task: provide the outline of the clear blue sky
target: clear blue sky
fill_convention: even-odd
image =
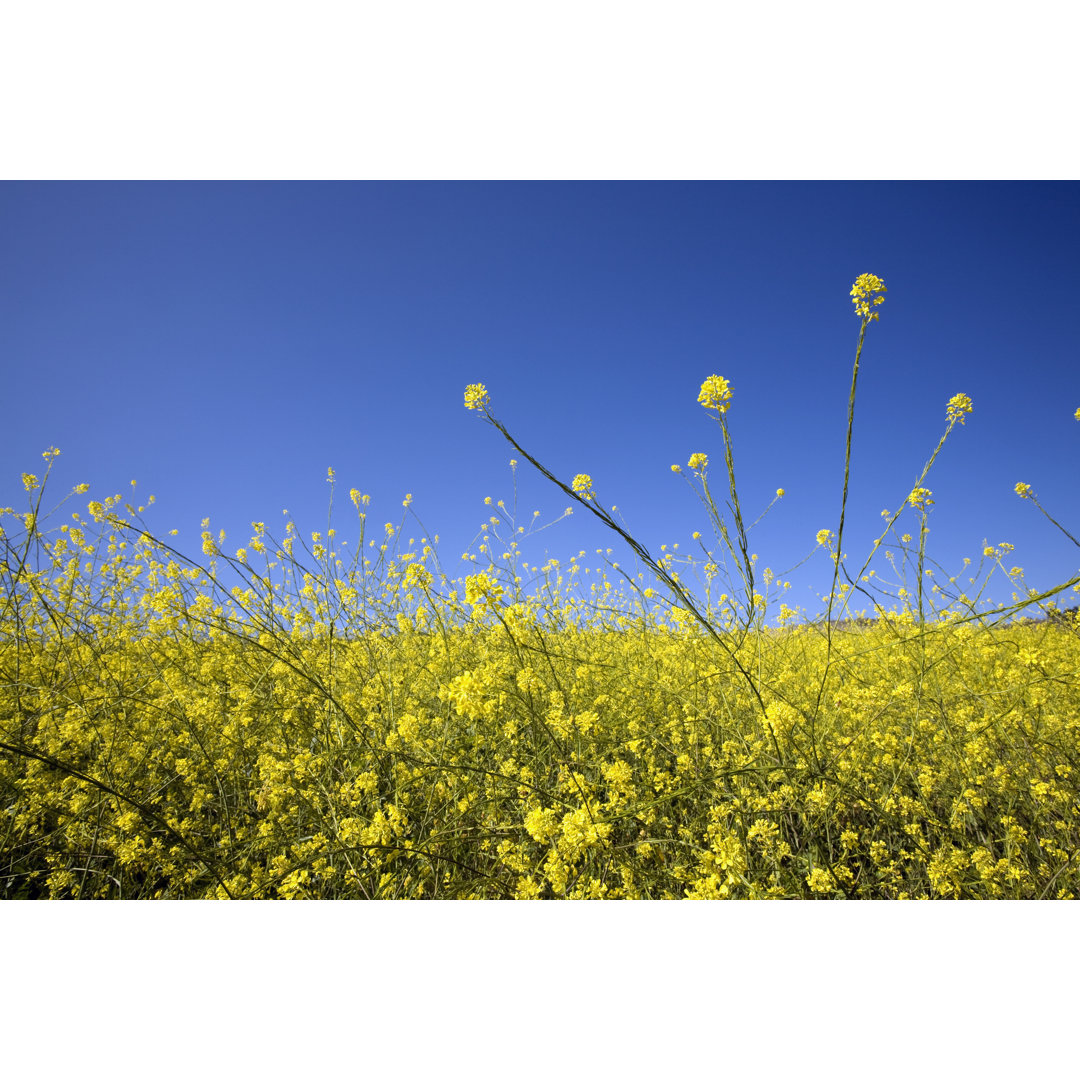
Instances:
[[[178,527],[182,549],[197,554],[201,518],[227,531],[230,549],[245,543],[255,519],[280,532],[285,507],[305,532],[326,527],[327,466],[337,469],[339,538],[353,536],[349,487],[372,494],[371,520],[397,522],[407,492],[451,572],[488,513],[484,496],[512,501],[509,446],[461,403],[466,383],[485,382],[498,415],[524,446],[564,479],[588,471],[604,504],[617,504],[634,534],[653,550],[707,528],[699,504],[669,467],[702,450],[722,476],[720,431],[695,401],[701,380],[714,372],[729,379],[735,395],[729,418],[743,508],[752,519],[781,486],[788,495],[750,535],[761,562],[781,572],[808,553],[819,528],[837,528],[848,390],[858,326],[847,292],[858,273],[877,273],[888,285],[887,301],[867,336],[859,384],[846,545],[854,561],[878,533],[881,509],[900,505],[943,429],[945,402],[958,391],[972,396],[975,414],[953,434],[927,484],[935,494],[929,552],[953,572],[988,541],[1011,541],[1030,586],[1048,587],[1077,572],[1080,551],[1012,491],[1016,481],[1030,482],[1052,514],[1080,535],[1079,354],[1080,183],[315,183],[0,183],[0,332],[6,401],[0,503],[22,507],[21,471],[40,472],[42,450],[57,445],[56,491],[86,480],[95,499],[130,488],[158,497],[146,520],[160,534]],[[610,545],[626,566],[628,554],[579,512],[526,546],[532,562]],[[523,466],[519,471],[521,521],[558,516],[568,499]],[[831,569],[821,552],[794,577],[793,600],[814,611]]]

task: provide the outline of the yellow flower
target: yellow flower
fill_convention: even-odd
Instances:
[[[908,498],[910,505],[918,509],[925,509],[935,501],[931,498],[932,492],[922,487],[913,489]]]
[[[671,471],[676,474],[681,474],[682,470],[678,464],[673,464],[671,467]]]
[[[810,874],[806,876],[806,881],[813,893],[827,893],[833,891],[834,887],[831,877],[825,870],[815,867]]]
[[[1030,484],[1024,483],[1016,483],[1014,490],[1016,494],[1022,498],[1032,498],[1034,493],[1033,492]]]
[[[416,563],[410,563],[405,573],[404,582],[407,589],[417,586],[425,590],[429,588],[433,580],[432,575],[422,564]]]
[[[22,480],[25,490],[29,492],[34,491],[38,485],[38,478],[36,475],[27,473],[22,473]]]
[[[1080,421],[1080,408],[1077,408],[1076,412],[1074,414],[1074,418],[1078,421]]]
[[[816,541],[818,545],[825,545],[830,542],[832,535],[831,531],[827,529],[820,529],[816,535]]]
[[[494,607],[505,590],[493,579],[486,572],[481,574],[467,577],[465,584],[465,599],[467,603],[482,609],[488,606]]]
[[[592,478],[587,474],[577,474],[574,478],[572,484],[572,489],[587,501],[593,499],[594,495],[592,491]]]
[[[776,491],[776,497],[780,498],[784,497],[785,493],[785,489],[779,487]]]
[[[716,375],[712,375],[705,380],[701,386],[698,401],[703,407],[715,409],[722,414],[728,410],[732,396],[730,386],[727,380]]]
[[[947,404],[947,419],[951,422],[959,421],[963,425],[965,415],[972,413],[973,409],[971,398],[964,394],[956,394],[951,398]]]
[[[861,274],[855,281],[850,293],[856,314],[868,322],[878,319],[878,313],[871,310],[872,306],[877,306],[884,302],[884,297],[876,294],[887,292],[883,280],[872,274]]]
[[[983,548],[983,553],[984,557],[990,558],[995,557],[995,552],[994,547],[988,546]]]
[[[688,467],[693,470],[702,470],[706,468],[708,464],[708,458],[706,454],[702,453],[695,453],[690,458],[688,462]]]
[[[466,409],[484,411],[491,400],[484,384],[477,383],[468,385],[465,391],[464,402]]]

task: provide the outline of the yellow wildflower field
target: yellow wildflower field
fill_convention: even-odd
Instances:
[[[486,566],[452,581],[429,546],[410,548],[390,524],[375,546],[365,541],[367,498],[351,492],[362,543],[346,558],[333,530],[302,539],[292,525],[278,541],[263,526],[232,556],[205,526],[201,560],[188,558],[143,528],[138,509],[113,496],[55,528],[40,508],[55,450],[47,450],[45,475],[22,474],[30,509],[4,511],[0,667],[0,892],[5,898],[1074,898],[1080,885],[1080,621],[1052,602],[1078,579],[988,616],[966,597],[924,587],[926,520],[935,500],[923,481],[948,435],[973,409],[966,394],[948,401],[945,433],[905,505],[922,515],[922,535],[903,541],[917,578],[892,607],[855,619],[848,605],[871,587],[870,561],[851,577],[842,559],[844,520],[816,537],[833,562],[833,585],[823,617],[808,621],[779,601],[778,583],[758,571],[741,514],[726,415],[735,398],[728,380],[710,375],[698,399],[721,427],[725,451],[722,497],[710,490],[705,453],[687,464],[726,557],[699,565],[705,593],[691,590],[685,564],[649,554],[599,503],[590,474],[558,481],[500,425],[483,384],[469,386],[464,401],[567,494],[617,532],[651,576],[582,584],[578,563],[526,568],[512,530],[498,559],[495,532],[485,534]],[[851,291],[861,325],[850,398],[848,451],[861,347],[886,291],[880,278],[862,274]]]

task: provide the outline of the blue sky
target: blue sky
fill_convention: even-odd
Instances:
[[[257,519],[279,532],[286,507],[303,532],[326,528],[328,465],[337,470],[339,539],[354,536],[348,489],[370,493],[373,522],[399,521],[407,492],[451,572],[487,515],[486,495],[512,503],[511,448],[461,402],[466,383],[485,382],[496,413],[527,449],[565,480],[587,471],[605,505],[617,504],[634,535],[654,550],[708,528],[700,506],[669,466],[705,451],[722,478],[720,431],[696,402],[699,384],[713,372],[729,379],[735,395],[729,415],[741,501],[752,519],[782,486],[788,494],[750,535],[761,564],[782,572],[810,552],[818,528],[837,529],[848,391],[858,325],[847,293],[855,276],[868,271],[885,279],[888,299],[868,333],[860,376],[845,547],[858,562],[881,527],[880,510],[901,504],[944,428],[945,402],[958,391],[972,396],[975,412],[951,437],[926,484],[935,492],[928,551],[951,572],[988,542],[1010,541],[1030,587],[1047,588],[1077,573],[1080,551],[1012,491],[1016,481],[1030,482],[1052,515],[1080,536],[1077,328],[1080,185],[1073,183],[636,183],[61,183],[0,183],[0,337],[7,393],[0,503],[23,506],[21,471],[40,472],[42,450],[57,445],[56,492],[89,481],[90,499],[130,489],[158,497],[146,520],[159,535],[179,528],[181,548],[195,555],[203,516],[238,548]],[[608,546],[626,566],[629,555],[580,512],[525,544],[530,562]],[[557,518],[568,499],[523,465],[518,471],[520,521]],[[832,570],[821,551],[795,574],[789,601],[816,611]],[[1002,581],[991,594],[1007,601],[1010,587]]]

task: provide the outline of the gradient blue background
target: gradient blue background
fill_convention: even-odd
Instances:
[[[934,493],[929,552],[954,573],[988,541],[1010,541],[1030,587],[1047,588],[1076,573],[1080,551],[1012,491],[1017,480],[1031,483],[1051,513],[1080,535],[1077,331],[1080,185],[1073,183],[331,183],[7,183],[0,185],[0,340],[6,400],[0,504],[25,506],[19,472],[40,472],[42,450],[57,445],[56,494],[86,480],[95,499],[131,489],[158,497],[146,520],[159,535],[178,527],[180,548],[197,555],[201,518],[227,531],[229,550],[246,543],[254,519],[280,534],[286,507],[304,532],[326,527],[328,465],[337,469],[339,539],[355,536],[347,490],[370,492],[372,522],[399,521],[407,492],[452,574],[487,514],[484,496],[513,500],[509,445],[461,403],[466,383],[485,382],[496,412],[522,444],[565,480],[589,472],[605,505],[617,504],[634,534],[653,550],[708,528],[700,506],[669,465],[707,451],[722,482],[720,432],[696,402],[700,381],[714,372],[730,379],[735,397],[729,417],[743,508],[752,519],[782,485],[788,495],[750,535],[761,562],[781,572],[807,555],[818,528],[837,529],[848,391],[858,324],[847,293],[855,276],[870,271],[885,279],[888,299],[868,333],[860,379],[845,548],[858,563],[881,528],[880,510],[900,505],[944,428],[945,402],[958,391],[971,395],[976,412],[951,438],[927,483]],[[632,561],[617,539],[578,513],[524,546],[533,563],[608,546],[625,567]],[[557,518],[568,499],[523,465],[518,474],[521,520]],[[821,551],[795,575],[790,600],[816,612],[832,568]],[[1001,580],[991,595],[1008,601],[1010,586]]]

